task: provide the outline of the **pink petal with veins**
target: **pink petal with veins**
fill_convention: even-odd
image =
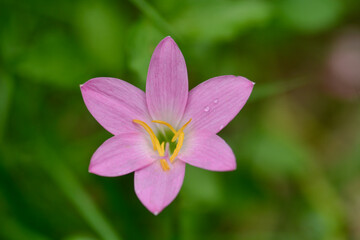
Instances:
[[[192,134],[188,137],[187,141],[178,157],[180,160],[197,167],[212,171],[231,171],[236,169],[236,162],[235,157],[229,145],[220,137],[214,134],[203,134],[198,132]]]
[[[148,112],[145,98],[145,94],[143,91],[128,83],[119,79],[102,77],[100,78],[95,78],[88,81],[81,86],[81,90],[85,104],[90,112],[94,117],[106,130],[115,135],[123,133],[139,132],[139,127],[131,121],[134,119],[139,119],[143,121],[150,119]]]
[[[113,137],[104,142],[96,151],[92,156],[89,168],[89,172],[102,176],[112,177],[117,176],[124,175],[144,167],[154,162],[157,159],[153,156],[153,152],[149,143],[142,133],[128,133],[126,134],[121,134]]]
[[[156,48],[152,56],[148,71],[146,87],[146,99],[149,111],[153,119],[165,121],[171,123],[175,128],[183,114],[186,105],[188,94],[188,80],[186,64],[183,56],[179,48],[171,37],[167,37],[161,41]]]
[[[185,173],[185,163],[181,161],[175,161],[172,165],[170,170],[164,171],[161,166],[159,161],[157,161],[147,167],[146,167],[135,172],[135,177],[134,181],[135,187],[135,191],[138,197],[145,207],[154,214],[157,215],[167,206],[174,200],[180,190],[181,186],[182,186]]]
[[[224,128],[238,113],[242,108],[248,99],[253,89],[254,83],[245,78],[229,75],[212,78],[200,84],[190,91],[186,108],[181,124],[185,124],[191,117],[192,121],[186,129],[186,131],[190,131],[192,129],[198,131],[200,130],[215,134]]]

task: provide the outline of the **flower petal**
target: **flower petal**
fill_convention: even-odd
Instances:
[[[179,48],[171,37],[167,37],[159,43],[154,52],[151,59],[148,71],[146,87],[146,99],[149,111],[153,119],[165,121],[176,125],[182,117],[186,105],[188,94],[188,80],[186,64],[183,56]]]
[[[145,121],[150,119],[146,105],[145,94],[143,91],[128,83],[122,80],[113,78],[94,78],[81,85],[81,90],[85,104],[90,112],[94,117],[106,130],[115,135],[122,133],[138,132],[138,126],[131,121],[134,119],[139,119]]]
[[[201,130],[216,134],[218,132],[223,128],[235,117],[245,104],[251,93],[254,85],[254,83],[242,77],[229,75],[225,76],[221,76],[210,79],[200,84],[190,91],[187,106],[182,120],[182,124],[186,123],[191,117],[192,121],[187,128],[187,132],[191,129]]]
[[[185,163],[181,161],[175,161],[172,165],[171,169],[167,171],[164,171],[161,166],[159,160],[149,166],[141,169],[135,172],[135,191],[138,197],[144,206],[155,215],[159,213],[174,200],[180,190],[181,186],[182,186],[185,173]]]
[[[236,169],[236,162],[235,157],[229,145],[220,137],[214,134],[209,134],[193,133],[189,137],[183,150],[178,156],[179,159],[191,165],[208,170],[215,171],[231,171]]]
[[[114,177],[127,174],[150,164],[156,159],[152,155],[151,145],[149,145],[149,142],[142,133],[125,133],[113,137],[104,142],[96,151],[92,156],[89,168],[89,172],[102,176]]]

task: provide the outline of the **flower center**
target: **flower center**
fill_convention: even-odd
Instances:
[[[161,157],[160,162],[161,165],[164,171],[166,171],[170,170],[170,167],[168,163],[164,157],[165,153],[165,144],[166,140],[162,141],[161,143],[151,128],[144,122],[140,120],[134,119],[133,122],[136,123],[140,125],[146,130],[150,137],[154,150],[158,152],[159,156]],[[164,125],[168,127],[171,131],[173,135],[171,139],[171,143],[175,143],[177,141],[175,149],[173,150],[171,155],[169,159],[172,164],[173,162],[179,153],[182,146],[183,146],[184,136],[184,132],[183,132],[186,127],[191,121],[192,119],[189,120],[189,121],[182,126],[179,130],[175,130],[175,128],[170,124],[164,121],[157,120],[153,120],[152,122]]]

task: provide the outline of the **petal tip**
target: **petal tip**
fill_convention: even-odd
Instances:
[[[236,161],[234,165],[230,167],[228,171],[235,171],[237,168]]]
[[[106,177],[116,177],[121,175],[125,175],[121,173],[117,174],[112,172],[106,171],[105,171],[102,169],[98,167],[96,167],[90,166],[88,170],[89,173],[99,176]]]
[[[139,191],[135,186],[135,193],[138,198],[145,208],[149,211],[156,216],[160,213],[162,212],[162,211],[166,206],[162,207],[164,208],[159,208],[159,207],[152,204],[148,204],[148,202],[147,201],[143,201],[142,194],[141,196],[141,191]]]
[[[164,46],[168,45],[169,47],[169,45],[173,47],[176,46],[177,48],[177,45],[173,38],[170,36],[168,36],[163,39],[161,41],[158,45],[159,46]]]
[[[237,76],[237,78],[241,80],[247,87],[253,89],[253,88],[255,84],[256,83],[246,78],[241,76]]]
[[[173,38],[171,36],[167,36],[161,41],[170,41],[175,42]]]
[[[92,167],[94,166],[90,164],[88,170],[89,173],[96,174],[95,171],[94,167]]]
[[[80,90],[83,92],[89,89],[89,87],[90,89],[93,81],[93,79],[89,79],[89,80],[82,84],[80,84]]]
[[[230,159],[233,159],[229,162],[229,164],[230,162],[229,167],[227,171],[235,171],[237,168],[237,163],[235,155],[232,153],[232,158]]]
[[[86,90],[87,84],[85,83],[81,84],[80,85],[80,91],[83,92]]]
[[[213,171],[223,172],[227,172],[234,171],[237,169],[236,163],[233,165],[229,166],[222,169],[214,169]]]
[[[241,76],[234,76],[244,82],[247,82],[249,85],[250,86],[256,85],[254,84],[256,83],[250,80],[245,77]]]
[[[156,216],[157,216],[168,206],[162,206],[164,207],[156,206],[158,207],[148,208],[147,206],[147,208],[150,212]]]
[[[162,211],[150,211],[156,216]]]
[[[94,174],[100,176],[108,176],[102,171],[100,170],[102,169],[98,169],[100,168],[96,166],[98,165],[90,163],[88,170],[89,173]]]

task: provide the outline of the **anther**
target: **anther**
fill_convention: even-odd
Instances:
[[[164,172],[165,171],[171,170],[170,169],[169,165],[165,159],[160,159],[160,163],[162,168],[163,168]]]
[[[181,148],[183,144],[184,137],[184,133],[182,132],[180,132],[179,138],[175,149],[173,153],[170,158],[170,162],[172,163],[175,159],[177,155],[178,155]]]
[[[174,142],[175,142],[181,132],[183,132],[183,131],[187,125],[191,122],[192,119],[191,119],[186,123],[176,132],[171,141]]]
[[[173,126],[168,123],[164,121],[157,120],[153,120],[152,122],[162,124],[168,126],[166,127],[170,127],[169,128],[175,135],[176,131],[173,127],[171,127]]]

